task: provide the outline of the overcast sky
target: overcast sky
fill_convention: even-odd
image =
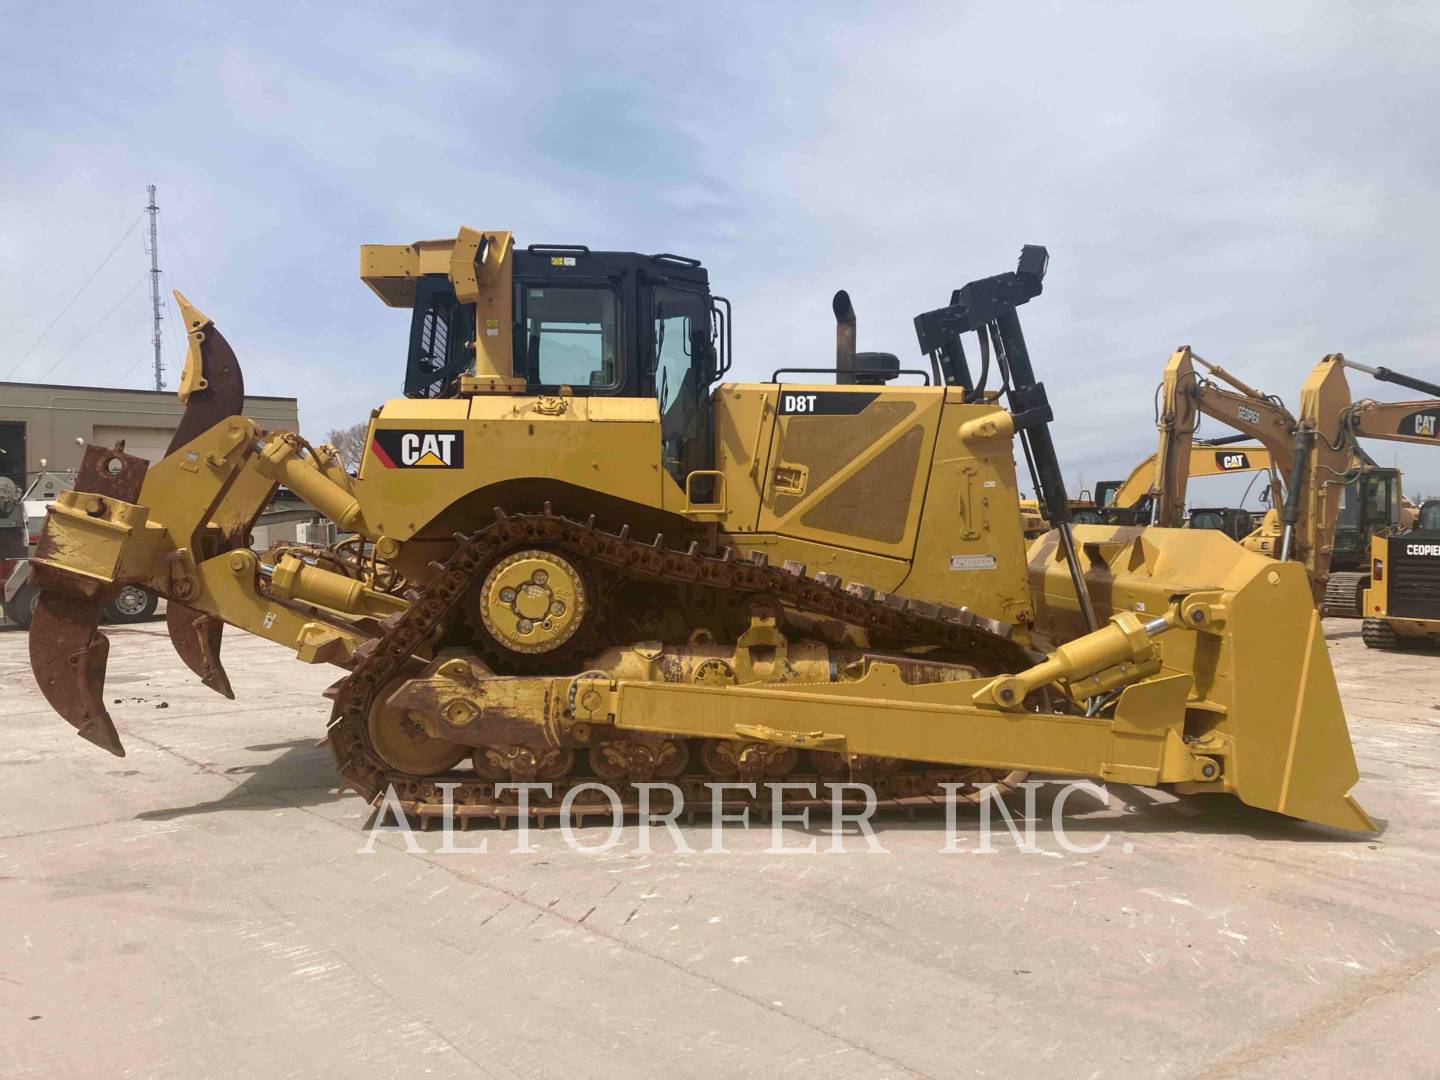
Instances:
[[[299,396],[302,427],[313,435],[358,420],[401,387],[407,316],[382,305],[356,277],[359,244],[452,236],[460,225],[513,229],[518,240],[690,254],[710,266],[714,287],[735,301],[736,376],[762,377],[779,364],[823,364],[833,353],[832,291],[847,287],[858,311],[860,347],[917,357],[910,319],[968,280],[1011,268],[1022,242],[1047,244],[1052,258],[1045,294],[1022,312],[1035,364],[1056,406],[1055,433],[1071,488],[1125,471],[1154,446],[1152,394],[1169,351],[1184,342],[1295,406],[1305,371],[1327,351],[1440,380],[1439,223],[1440,8],[1432,3],[1130,5],[1126,4],[459,4],[227,5],[0,3],[0,379],[150,386],[149,303],[140,215],[148,182],[158,184],[163,275],[217,321],[242,358],[251,392]],[[1407,488],[1440,493],[1436,455],[1382,444],[1374,456],[1407,467]],[[170,388],[184,347],[172,308],[164,342]],[[42,333],[123,235],[118,251],[42,339]],[[1352,375],[1356,396],[1413,397]]]

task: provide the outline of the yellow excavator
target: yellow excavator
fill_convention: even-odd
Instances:
[[[1194,432],[1202,413],[1220,421],[1264,445],[1273,463],[1272,504],[1259,527],[1242,541],[1246,547],[1283,560],[1297,559],[1307,567],[1317,599],[1329,614],[1359,617],[1363,589],[1367,586],[1370,536],[1403,530],[1413,524],[1416,512],[1401,496],[1399,470],[1378,467],[1358,440],[1433,442],[1432,438],[1401,429],[1406,419],[1440,403],[1425,401],[1385,404],[1369,400],[1353,402],[1344,372],[1348,368],[1414,389],[1440,393],[1439,386],[1383,368],[1370,368],[1333,353],[1314,365],[1301,389],[1299,416],[1291,414],[1279,398],[1261,392],[1218,365],[1207,362],[1185,346],[1169,359],[1160,391],[1160,447],[1157,455],[1154,521],[1160,525],[1177,525],[1184,519],[1188,464]]]
[[[117,447],[88,447],[76,486],[52,504],[34,563],[42,592],[31,634],[31,664],[46,699],[89,741],[120,755],[122,737],[103,700],[107,640],[97,627],[100,605],[125,582],[143,583],[168,599],[169,634],[181,658],[208,687],[230,695],[220,650],[224,623],[340,669],[327,735],[343,783],[378,805],[390,792],[407,813],[481,818],[553,813],[580,784],[603,780],[632,809],[652,784],[690,805],[712,806],[710,785],[867,783],[886,806],[931,803],[953,790],[1002,791],[1029,771],[1237,797],[1250,805],[1348,830],[1374,829],[1350,791],[1359,774],[1305,569],[1248,551],[1212,531],[1074,524],[1050,430],[1053,415],[1022,333],[1018,309],[1041,294],[1048,254],[1027,245],[1015,270],[969,282],[916,320],[919,385],[891,385],[905,372],[895,354],[857,351],[854,306],[837,293],[835,358],[751,383],[729,383],[731,311],[693,258],[515,243],[507,231],[462,229],[453,239],[361,248],[361,277],[383,302],[410,314],[405,394],[375,410],[357,475],[331,450],[241,416],[243,378],[234,353],[211,319],[180,298],[190,342],[180,392],[187,409],[167,456],[150,466]],[[360,539],[345,552],[250,551],[249,528],[280,483]],[[1054,528],[1028,549],[1021,538],[1015,443]],[[963,341],[978,349],[982,374],[972,377]],[[522,805],[516,784],[544,784]]]
[[[1076,524],[1146,524],[1150,521],[1153,496],[1156,486],[1156,454],[1152,453],[1137,465],[1124,480],[1105,480],[1097,482],[1092,495],[1084,489],[1070,503]],[[1268,449],[1257,444],[1233,445],[1235,439],[1200,440],[1191,448],[1189,478],[1268,471],[1273,473],[1272,461]],[[1022,499],[1020,504],[1027,539],[1037,538],[1050,528],[1036,499]]]
[[[1091,508],[1087,511],[1077,509],[1076,520],[1087,523],[1148,524],[1152,515],[1154,496],[1158,487],[1158,452],[1142,460],[1124,480],[1101,481],[1096,484]],[[1264,472],[1271,474],[1265,490],[1267,494],[1280,488],[1271,453],[1264,445],[1243,442],[1245,436],[1235,439],[1197,440],[1191,448],[1187,479]],[[1216,527],[1208,524],[1200,526],[1191,521],[1191,527]]]

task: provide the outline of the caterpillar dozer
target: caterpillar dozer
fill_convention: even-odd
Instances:
[[[244,381],[234,352],[211,320],[178,296],[190,340],[179,392],[187,409],[166,457],[150,466],[119,448],[89,447],[75,488],[52,505],[35,561],[42,592],[30,638],[32,666],[44,696],[84,738],[118,755],[124,748],[102,693],[108,641],[96,626],[101,603],[124,582],[143,583],[167,598],[169,634],[182,660],[209,688],[231,696],[220,650],[225,623],[341,669],[326,737],[344,783],[379,806],[390,791],[407,813],[501,818],[517,812],[518,784],[548,784],[520,806],[545,815],[582,782],[605,781],[634,809],[643,784],[707,805],[708,784],[869,784],[883,805],[932,803],[945,791],[1002,791],[1030,771],[1233,796],[1253,806],[1353,831],[1374,826],[1349,792],[1359,774],[1305,571],[1241,549],[1222,535],[1193,530],[1074,525],[1050,431],[1051,410],[1026,346],[1017,310],[1041,293],[1048,253],[1027,245],[1015,271],[973,281],[915,320],[922,362],[907,370],[893,354],[857,352],[854,306],[837,292],[835,361],[777,370],[767,382],[729,383],[731,312],[694,259],[515,243],[508,231],[463,229],[453,240],[362,247],[360,276],[385,304],[411,311],[405,395],[374,410],[359,470],[292,433],[266,433],[240,413]],[[282,483],[353,536],[329,550],[250,550],[248,528]],[[1025,548],[1013,445],[1017,442],[1053,529]],[[968,369],[965,335],[979,341],[984,383]]]

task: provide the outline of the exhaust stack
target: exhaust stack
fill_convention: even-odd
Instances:
[[[855,372],[856,366],[856,315],[848,292],[842,289],[836,292],[832,301],[832,307],[836,320],[836,364],[838,384],[852,384],[856,382]]]

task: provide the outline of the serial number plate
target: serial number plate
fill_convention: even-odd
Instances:
[[[950,570],[955,571],[993,570],[997,565],[995,555],[951,555],[950,560]]]

